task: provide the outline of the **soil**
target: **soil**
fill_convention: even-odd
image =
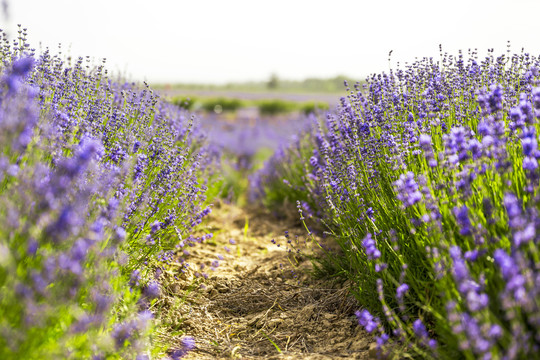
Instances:
[[[302,247],[307,232],[299,221],[290,216],[279,219],[259,209],[243,209],[225,204],[217,204],[206,221],[206,231],[215,234],[212,239],[189,249],[190,253],[189,260],[194,269],[182,274],[178,263],[172,263],[169,269],[162,274],[163,295],[155,306],[161,313],[161,318],[167,321],[167,330],[159,335],[160,341],[174,348],[180,348],[182,335],[193,336],[197,346],[184,359],[370,359],[375,354],[373,339],[358,325],[354,313],[359,307],[355,299],[349,295],[346,284],[313,278],[309,273],[312,268],[311,262],[303,255],[292,256],[287,247],[287,240],[284,236],[286,229],[293,244],[304,252],[309,250]],[[207,279],[193,276],[201,263],[205,263],[207,270],[219,252],[225,257],[214,271],[209,270]],[[232,250],[228,253],[223,249],[225,245]],[[230,239],[235,241],[236,245],[229,244]]]

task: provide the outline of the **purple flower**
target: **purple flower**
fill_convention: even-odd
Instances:
[[[426,134],[420,134],[419,141],[420,146],[425,150],[430,149],[431,147],[432,141],[430,136]]]
[[[502,249],[496,249],[494,253],[494,258],[495,262],[499,267],[503,276],[503,278],[507,280],[511,279],[514,275],[518,273],[519,269],[512,258]]]
[[[161,229],[161,223],[159,221],[155,221],[151,226],[151,233],[154,233]]]
[[[498,339],[503,336],[503,331],[501,327],[499,325],[495,324],[490,327],[488,334],[489,337],[494,339]]]
[[[460,234],[463,235],[471,235],[472,231],[472,228],[470,220],[468,214],[468,209],[466,205],[462,205],[464,206],[454,208],[454,213],[456,217],[457,222],[460,227]]]
[[[536,159],[536,158],[526,156],[523,160],[523,169],[531,172],[537,169],[538,167],[538,163]]]
[[[374,216],[374,211],[372,207],[369,207],[366,211],[366,216],[371,219],[373,220]]]
[[[491,92],[487,93],[483,93],[478,96],[478,101],[480,105],[484,110],[485,114],[492,114],[497,112],[502,109],[503,89],[499,84],[494,84],[490,86]]]
[[[522,142],[523,152],[524,156],[528,157],[529,156],[534,156],[535,153],[537,149],[537,141],[535,136],[533,132],[532,136],[530,136],[522,138]]]
[[[184,357],[188,352],[193,350],[195,348],[196,344],[194,338],[190,337],[191,336],[186,336],[181,339],[181,347],[180,349],[176,349],[170,352],[170,357],[174,360],[178,360]]]
[[[30,239],[27,246],[27,254],[30,256],[32,256],[36,254],[39,247],[39,246],[38,242],[34,239]]]
[[[409,288],[409,286],[405,283],[404,283],[399,286],[398,286],[397,290],[397,294],[396,295],[398,299],[402,299],[404,295],[408,292]]]
[[[376,272],[380,272],[384,270],[388,267],[386,263],[376,263],[375,266],[375,270]]]
[[[135,141],[134,145],[133,146],[132,152],[135,153],[138,151],[141,145],[142,144],[138,141]]]
[[[532,101],[533,105],[536,110],[540,110],[540,87],[535,87],[537,88],[532,89],[531,96],[532,94]]]
[[[450,134],[444,136],[446,152],[450,155],[455,155],[449,157],[451,163],[455,163],[466,160],[469,156],[467,151],[469,150],[468,135],[468,131],[463,127],[456,127],[451,129]]]
[[[469,278],[469,272],[467,267],[461,256],[461,251],[458,246],[454,246],[450,248],[450,255],[453,261],[452,272],[457,283],[460,283]]]
[[[381,334],[383,335],[377,336],[375,337],[377,345],[377,348],[380,348],[387,343],[389,339],[389,335],[385,333]]]
[[[81,239],[78,239],[73,245],[70,252],[71,253],[71,257],[73,260],[80,261],[84,260],[86,257],[87,252],[90,246],[90,245],[89,241]]]
[[[468,308],[472,311],[478,311],[485,308],[488,304],[489,302],[489,298],[486,294],[482,293],[479,293],[475,291],[468,291],[467,293],[467,297],[466,297]]]
[[[422,195],[419,190],[418,184],[416,182],[414,178],[414,174],[410,171],[405,174],[400,175],[399,180],[395,181],[394,185],[396,188],[397,194],[397,198],[402,201],[405,207],[410,207],[417,203],[422,199]]]
[[[373,238],[371,233],[368,233],[364,239],[363,238],[362,244],[365,250],[367,256],[369,260],[374,260],[380,257],[381,255],[380,251],[378,250],[376,246],[376,242]]]
[[[361,311],[356,311],[355,314],[360,325],[364,327],[367,332],[369,333],[373,332],[377,328],[379,324],[379,319],[374,317],[365,309]]]
[[[510,227],[514,229],[521,228],[524,224],[525,221],[521,215],[522,213],[522,208],[520,203],[515,195],[511,193],[504,194],[503,202],[507,212],[509,219],[509,223]]]
[[[422,339],[424,339],[428,337],[428,333],[424,325],[420,319],[418,319],[414,321],[413,326],[413,330],[416,336]]]
[[[195,339],[194,338],[189,336],[186,336],[181,339],[181,343],[184,349],[185,349],[188,351],[190,351],[194,349],[196,345]]]
[[[534,223],[529,223],[523,230],[517,231],[515,233],[513,237],[513,241],[515,246],[518,247],[525,243],[529,242],[535,238],[536,232]]]
[[[34,59],[31,57],[24,57],[15,61],[12,66],[12,74],[23,77],[27,75],[31,70],[34,64]]]
[[[478,256],[480,255],[480,251],[477,249],[473,249],[475,250],[472,250],[465,252],[464,257],[467,261],[473,262],[477,260]]]
[[[116,348],[119,349],[123,348],[125,344],[133,335],[137,330],[137,323],[134,321],[129,321],[121,323],[115,325],[112,334],[112,336],[115,342]]]
[[[143,291],[143,295],[147,298],[151,300],[160,297],[161,293],[160,288],[158,283],[154,281],[150,281],[144,288]]]
[[[140,279],[140,270],[137,269],[132,272],[130,276],[129,286],[131,287],[135,287],[139,285]]]

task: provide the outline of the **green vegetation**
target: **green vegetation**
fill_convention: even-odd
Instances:
[[[323,102],[309,101],[310,102],[305,102],[301,104],[300,104],[299,108],[302,113],[306,114],[315,113],[320,110],[321,111],[325,111],[329,110],[329,106],[328,103]]]
[[[228,112],[234,112],[242,108],[253,107],[257,107],[261,115],[266,115],[271,116],[281,114],[285,114],[297,111],[306,114],[329,110],[329,104],[321,101],[314,101],[300,102],[277,99],[247,100],[242,100],[231,97],[208,97],[178,96],[170,99],[170,102],[181,108],[188,110],[202,110],[206,112],[213,112],[217,113]]]
[[[223,85],[207,84],[182,83],[178,84],[152,84],[154,88],[159,89],[197,90],[218,91],[262,92],[309,93],[344,93],[344,87],[343,85],[345,80],[353,83],[358,79],[353,79],[342,75],[326,79],[314,78],[310,78],[303,80],[286,80],[277,78],[272,76],[269,80],[261,81],[233,83],[228,83]]]
[[[267,100],[260,100],[256,103],[258,108],[261,115],[274,115],[288,113],[298,108],[297,103],[289,101],[277,99],[269,99]]]

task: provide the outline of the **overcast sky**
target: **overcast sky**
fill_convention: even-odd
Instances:
[[[8,0],[9,18],[1,17],[0,28],[7,29],[10,35],[16,35],[16,23],[28,28],[32,45],[38,49],[40,44],[56,49],[59,42],[72,56],[89,55],[97,59],[106,58],[110,70],[123,72],[133,79],[154,82],[179,82],[222,83],[230,81],[263,80],[275,72],[280,78],[301,79],[308,77],[327,77],[343,74],[354,79],[362,79],[368,74],[388,70],[388,52],[393,49],[392,66],[426,56],[438,56],[439,43],[448,52],[454,54],[460,49],[477,48],[483,55],[488,48],[495,48],[496,53],[505,53],[507,40],[511,41],[513,52],[519,52],[523,46],[528,53],[540,55],[540,0],[455,0],[451,1],[423,0],[337,0],[329,1],[307,0],[84,0]]]

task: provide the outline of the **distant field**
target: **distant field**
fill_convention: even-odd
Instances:
[[[352,84],[359,80],[342,75],[327,79],[309,78],[301,81],[291,80],[282,80],[274,76],[267,81],[261,81],[230,83],[221,85],[209,84],[188,84],[184,83],[176,84],[152,84],[153,88],[167,91],[184,93],[187,92],[199,92],[203,94],[213,93],[236,94],[243,95],[249,92],[249,96],[263,96],[266,98],[279,97],[285,94],[309,94],[311,100],[315,94],[337,94],[345,92],[344,80]]]
[[[278,99],[296,102],[300,102],[315,101],[328,103],[330,106],[335,105],[339,102],[339,98],[346,95],[345,88],[339,93],[299,93],[275,91],[246,92],[242,91],[221,89],[211,90],[186,89],[170,88],[162,88],[158,90],[161,94],[171,98],[178,97],[187,97],[191,96],[199,98],[205,98],[222,97],[246,100]]]

